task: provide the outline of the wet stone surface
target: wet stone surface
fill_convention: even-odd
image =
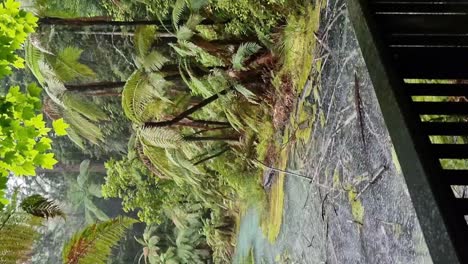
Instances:
[[[275,245],[268,244],[259,231],[252,231],[252,225],[255,225],[255,212],[250,212],[247,216],[248,221],[242,223],[240,238],[245,239],[250,236],[249,244],[253,247],[258,263],[276,263],[279,255],[287,255],[292,263],[432,263],[402,175],[375,95],[345,7],[342,1],[329,2],[322,28],[326,56],[320,87],[307,87],[315,90],[306,100],[317,108],[311,139],[305,146],[298,146],[292,155],[289,168],[311,178],[313,182],[287,175],[285,190],[286,196],[282,230]],[[356,90],[359,90],[361,110],[360,115],[357,106]]]

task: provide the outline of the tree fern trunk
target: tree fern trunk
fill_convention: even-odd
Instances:
[[[223,154],[230,149],[228,148],[224,148],[223,150],[219,151],[219,152],[207,157],[200,160],[195,163],[194,164],[194,165],[198,165],[207,161],[214,158],[219,156]]]
[[[222,95],[226,94],[229,90],[224,90],[216,94],[215,94],[203,100],[199,103],[186,110],[170,120],[157,122],[147,122],[146,121],[145,126],[152,127],[165,127],[174,125],[186,118],[188,118],[190,115],[199,110],[218,99],[220,95]]]
[[[65,85],[66,89],[72,91],[76,91],[80,92],[85,91],[100,91],[109,89],[122,88],[125,84],[125,82],[97,82],[84,84],[72,85],[69,84]]]
[[[110,17],[102,16],[98,16],[96,17],[90,17],[68,18],[46,17],[39,18],[38,24],[43,25],[51,25],[74,26],[127,26],[150,25],[160,25],[161,27],[161,21],[157,20],[146,20],[124,21],[113,21]],[[166,21],[168,23],[162,25],[166,27],[170,27],[173,25],[170,22]]]
[[[194,141],[192,142],[201,141],[237,141],[239,140],[239,136],[214,136],[202,137],[190,136],[186,136],[185,135],[184,140],[189,141]]]

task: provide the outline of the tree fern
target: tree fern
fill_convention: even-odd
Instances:
[[[23,210],[28,213],[35,216],[43,218],[53,218],[59,216],[65,219],[65,215],[58,205],[56,205],[54,201],[49,200],[40,195],[36,194],[27,197],[22,201],[20,205]]]
[[[109,120],[108,115],[95,104],[91,102],[86,98],[76,93],[66,92],[62,98],[64,107],[72,111],[76,111],[92,121],[98,121]]]
[[[248,42],[240,45],[236,53],[233,55],[232,60],[232,64],[234,69],[237,70],[245,70],[244,61],[254,54],[258,52],[261,48],[262,47],[253,42]]]
[[[110,256],[112,248],[123,238],[125,231],[131,227],[137,221],[133,219],[125,217],[119,217],[105,222],[94,224],[75,234],[69,242],[65,245],[63,253],[63,263],[68,264],[105,264]]]
[[[122,94],[122,106],[126,116],[131,120],[137,123],[148,121],[145,111],[149,104],[153,102],[157,99],[170,103],[170,99],[166,95],[166,90],[173,86],[171,83],[164,80],[163,76],[157,73],[147,73],[137,70],[130,77],[127,81]]]
[[[144,127],[140,129],[139,134],[145,143],[152,146],[156,147],[167,148],[178,148],[184,141],[182,136],[176,131],[165,128],[157,127]]]
[[[59,78],[64,82],[71,81],[79,77],[94,77],[95,75],[93,70],[87,66],[79,62],[79,59],[83,51],[81,49],[74,47],[66,47],[58,53],[56,57],[51,61],[53,67]]]

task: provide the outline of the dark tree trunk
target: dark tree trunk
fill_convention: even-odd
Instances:
[[[90,17],[68,18],[45,17],[39,18],[38,24],[43,25],[51,25],[74,26],[125,26],[151,25],[161,25],[161,21],[157,20],[150,21],[146,20],[128,21],[113,21],[110,17],[102,16],[95,17]],[[172,27],[171,23],[162,25],[166,27]]]
[[[188,117],[195,112],[199,110],[218,99],[220,95],[222,95],[226,94],[229,90],[224,90],[216,94],[215,94],[203,100],[199,103],[186,110],[170,120],[157,122],[149,122],[145,123],[145,126],[154,127],[165,127],[175,125],[179,122]]]
[[[184,140],[189,141],[238,141],[240,136],[234,135],[230,136],[214,136],[202,137],[190,136],[186,136],[185,135]]]
[[[200,160],[195,163],[194,164],[194,165],[198,165],[207,161],[214,158],[219,156],[223,154],[227,151],[229,150],[229,148],[225,148],[223,149],[217,153],[214,154],[204,158]]]
[[[66,90],[82,92],[87,91],[101,91],[110,89],[121,88],[125,85],[126,82],[93,82],[95,83],[90,83],[74,85],[72,85],[68,84],[64,86],[68,89]]]

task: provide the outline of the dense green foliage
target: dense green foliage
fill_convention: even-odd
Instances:
[[[10,171],[17,176],[30,175],[35,175],[35,168],[38,166],[48,169],[52,169],[54,164],[57,162],[50,151],[52,141],[49,137],[48,133],[52,130],[47,127],[42,114],[36,114],[41,108],[40,94],[41,90],[36,85],[29,85],[26,92],[21,92],[19,87],[12,87],[6,96],[0,96],[0,108],[2,109],[0,118],[1,126],[2,147],[0,151],[0,155],[3,159],[0,163],[0,177],[6,177]],[[60,119],[54,122],[55,131],[57,135],[65,135],[66,124]]]
[[[125,213],[145,223],[147,228],[136,241],[142,246],[143,254],[127,253],[150,263],[230,263],[235,243],[235,219],[241,207],[261,203],[266,199],[260,183],[262,169],[258,167],[258,160],[266,160],[268,143],[262,142],[261,134],[266,127],[271,135],[271,111],[273,92],[270,82],[278,60],[271,48],[272,34],[279,30],[293,1],[281,0],[167,0],[74,1],[36,0],[33,8],[40,17],[38,33],[30,36],[24,46],[26,64],[45,93],[40,101],[38,88],[31,86],[29,93],[20,93],[18,88],[10,89],[10,95],[4,97],[5,107],[13,107],[11,118],[22,117],[10,130],[20,127],[30,145],[9,151],[26,156],[39,145],[44,153],[34,153],[31,166],[21,160],[13,160],[18,164],[25,164],[29,174],[37,166],[52,168],[53,152],[60,161],[51,173],[59,179],[66,179],[60,186],[46,185],[42,181],[34,183],[46,194],[55,188],[66,191],[66,195],[60,193],[73,224],[51,227],[36,249],[50,250],[55,255],[57,244],[47,248],[57,232],[62,240],[69,235],[60,229],[74,229],[83,222],[74,218],[84,218],[90,226],[73,236],[63,252],[63,263],[106,263],[112,254],[112,249],[135,221],[124,217],[108,218],[122,211],[105,207],[113,202],[120,202]],[[44,218],[63,214],[48,195],[28,197],[22,206],[25,211]],[[57,135],[68,134],[69,140],[57,138],[52,149],[47,122],[51,123]],[[35,260],[50,263],[58,260],[38,254]],[[134,25],[116,26],[114,21],[135,21]],[[5,168],[5,176],[11,171],[22,174],[17,167]],[[127,236],[120,249],[131,243]],[[119,263],[129,263],[129,258],[122,257]],[[22,127],[33,126],[35,134]],[[27,102],[17,106],[10,100]],[[49,120],[37,114],[41,109]],[[61,22],[51,26],[51,21]]]
[[[7,0],[0,4],[0,37],[0,79],[6,75],[11,74],[12,66],[16,68],[24,68],[24,60],[15,53],[20,48],[30,33],[34,32],[36,26],[37,18],[30,13],[19,9],[20,3],[13,0]]]

